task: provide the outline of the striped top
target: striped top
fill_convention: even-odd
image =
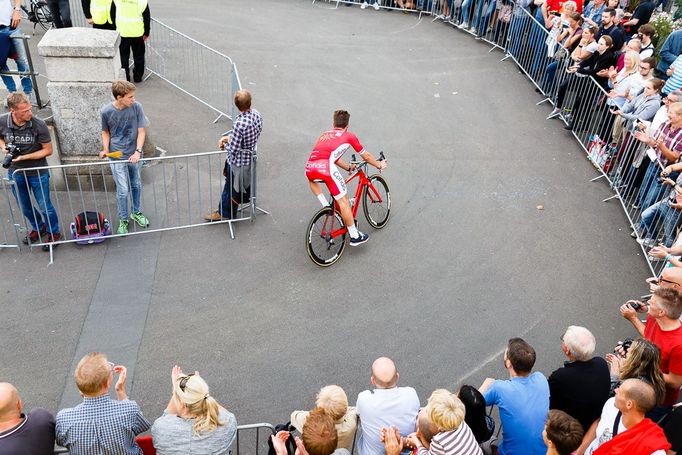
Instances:
[[[674,90],[682,89],[682,54],[675,59],[670,68],[674,68],[674,72],[667,80],[662,90],[662,93],[667,94]]]
[[[418,450],[418,455],[484,455],[478,444],[471,430],[465,422],[464,422],[455,430],[445,432],[441,432],[433,436],[429,450],[423,447]]]

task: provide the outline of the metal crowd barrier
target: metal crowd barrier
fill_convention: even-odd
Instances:
[[[240,425],[237,428],[237,432],[235,440],[232,446],[233,448],[233,455],[259,455],[261,452],[266,453],[268,452],[268,440],[270,436],[275,434],[275,430],[274,426],[268,423],[258,423],[254,424]],[[245,432],[255,433],[254,443],[244,447],[244,444],[239,441],[245,437],[240,434]],[[57,447],[54,452],[56,454],[67,454],[70,452],[65,448]],[[265,437],[261,437],[262,432],[266,433]]]
[[[151,35],[146,45],[145,66],[148,71],[145,80],[154,75],[160,78],[187,95],[216,112],[218,115],[213,124],[223,117],[231,119],[238,115],[233,103],[233,95],[241,86],[236,66],[229,57],[151,17]],[[90,27],[84,15],[80,0],[70,0],[72,24],[78,27]]]
[[[181,91],[218,113],[215,123],[222,117],[234,118],[235,114],[232,101],[234,93],[241,88],[235,64],[229,57],[152,18],[151,35],[147,43],[146,66],[150,73],[162,79]]]
[[[15,76],[19,76],[19,80],[20,84],[17,85],[17,90],[21,89],[21,79],[25,78],[29,78],[31,81],[37,107],[40,109],[44,108],[48,104],[41,99],[40,90],[37,80],[38,73],[35,70],[28,43],[30,36],[22,35],[23,36],[11,37],[15,42],[20,41],[26,53],[26,70],[23,71],[15,70],[0,71],[0,76],[7,76],[11,77]],[[14,62],[14,66],[16,66],[16,62],[9,57],[6,64],[9,67],[10,62]]]
[[[101,212],[108,221],[111,233],[107,238],[182,229],[206,225],[204,216],[218,208],[225,181],[223,174],[226,152],[222,151],[148,158],[140,162],[142,186],[140,197],[141,210],[151,222],[147,229],[136,226],[133,220],[129,220],[129,234],[115,234],[118,225],[117,194],[110,172],[110,162],[105,160],[88,163],[39,167],[17,170],[9,183],[14,191],[30,192],[26,175],[38,170],[48,170],[51,175],[49,182],[49,199],[57,217],[59,231],[63,238],[50,244],[43,237],[39,242],[29,243],[31,247],[44,247],[49,249],[52,263],[52,250],[55,245],[66,243],[83,242],[83,238],[76,238],[71,225],[77,214],[88,211]],[[252,155],[251,165],[240,169],[232,181],[236,189],[229,195],[240,202],[231,219],[220,219],[209,224],[229,224],[230,237],[234,238],[233,223],[246,220],[253,221],[257,212],[268,213],[256,206],[257,194],[256,177],[257,153],[242,151]],[[13,209],[14,198],[7,196],[4,209],[14,216],[13,226],[16,236],[20,230],[25,235],[44,221],[49,232],[56,230],[46,215],[50,207],[44,195],[45,190],[38,187],[31,197],[31,202],[38,212],[27,207],[23,210]],[[128,212],[132,214],[132,190],[129,195]],[[128,188],[132,187],[129,175],[126,171]],[[117,165],[126,166],[126,162],[121,160]],[[229,214],[229,208],[225,208],[222,213]],[[39,205],[36,196],[44,202]]]
[[[0,208],[0,249],[5,248],[15,248],[20,249],[20,240],[18,232],[19,225],[15,222],[15,217],[18,212],[16,209],[10,187],[9,182],[6,178],[2,177],[0,181]]]

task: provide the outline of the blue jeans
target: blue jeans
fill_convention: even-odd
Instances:
[[[538,74],[541,68],[545,67],[547,63],[547,47],[545,43],[547,36],[545,32],[544,21],[542,14],[541,8],[537,8],[535,18],[541,25],[531,20],[530,29],[529,40],[532,47],[533,58],[530,72],[533,78],[537,81],[541,81],[541,74]]]
[[[642,218],[640,222],[640,227],[644,237],[656,239],[658,234],[656,227],[657,222],[662,224],[664,229],[664,243],[667,247],[671,246],[674,240],[675,228],[680,218],[680,212],[670,207],[667,196],[665,199],[654,204],[642,212]]]
[[[556,71],[558,67],[559,63],[555,60],[547,65],[543,79],[541,85],[544,91],[547,92],[551,89],[554,82]]]
[[[12,42],[17,55],[15,62],[16,62],[17,71],[21,72],[25,72],[29,71],[27,56],[23,40],[16,38],[12,40]],[[24,93],[29,94],[33,92],[32,82],[30,76],[20,76],[21,83]],[[12,76],[4,75],[1,78],[5,86],[9,92],[16,92],[16,85]],[[22,34],[20,30],[16,29],[11,33],[10,37],[21,36]],[[3,71],[10,71],[6,61],[5,63],[0,69]]]
[[[462,23],[469,23],[473,10],[473,7],[472,2],[477,1],[475,0],[464,0],[461,5],[461,13]],[[478,0],[479,2],[483,2],[483,0]]]
[[[142,186],[140,170],[141,162],[134,164],[127,161],[117,160],[110,160],[110,167],[112,172],[112,176],[116,185],[117,203],[119,220],[127,220],[129,215],[128,206],[129,193],[132,195],[132,213],[141,212],[141,208],[140,201]]]
[[[57,213],[51,202],[50,197],[49,172],[44,171],[39,175],[25,175],[25,173],[20,171],[10,171],[8,174],[8,179],[16,184],[12,186],[12,191],[24,216],[30,223],[32,230],[39,232],[45,231],[52,234],[59,234],[58,218]],[[31,194],[32,194],[38,206],[36,209],[31,202]]]
[[[528,27],[528,23],[531,19],[525,12],[515,8],[514,13],[513,13],[508,37],[509,41],[507,49],[509,54],[513,55],[517,60],[521,61],[522,54],[521,53],[523,45],[525,41],[524,36]]]
[[[483,16],[479,15],[478,19],[476,21],[475,26],[479,32],[479,35],[485,35],[488,25],[496,6],[495,0],[490,0],[487,10]]]
[[[660,199],[665,190],[659,180],[660,169],[656,163],[649,161],[649,163],[638,197],[639,203],[641,210],[644,210],[651,206]],[[669,176],[672,180],[676,180],[678,173],[674,173]]]
[[[238,184],[238,190],[234,189],[234,181],[233,181],[235,173],[226,161],[224,169],[225,183],[221,195],[221,199],[218,206],[218,211],[223,218],[235,219],[238,210],[239,204],[250,201],[250,181],[248,188],[244,188],[244,182]]]

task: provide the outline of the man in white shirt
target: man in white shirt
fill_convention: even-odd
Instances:
[[[372,366],[371,384],[374,388],[360,393],[357,398],[356,409],[357,413],[360,418],[361,434],[358,444],[360,455],[385,455],[384,445],[380,438],[381,427],[396,427],[402,436],[406,436],[416,431],[416,419],[420,406],[420,402],[415,390],[410,387],[398,387],[399,374],[393,361],[385,356],[375,360]]]

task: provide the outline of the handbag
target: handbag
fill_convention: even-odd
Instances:
[[[511,21],[512,13],[512,6],[506,4],[502,6],[502,7],[499,14],[499,17],[502,22],[508,23]]]
[[[567,49],[562,46],[554,53],[554,59],[558,61],[563,60],[568,54],[568,53]]]

